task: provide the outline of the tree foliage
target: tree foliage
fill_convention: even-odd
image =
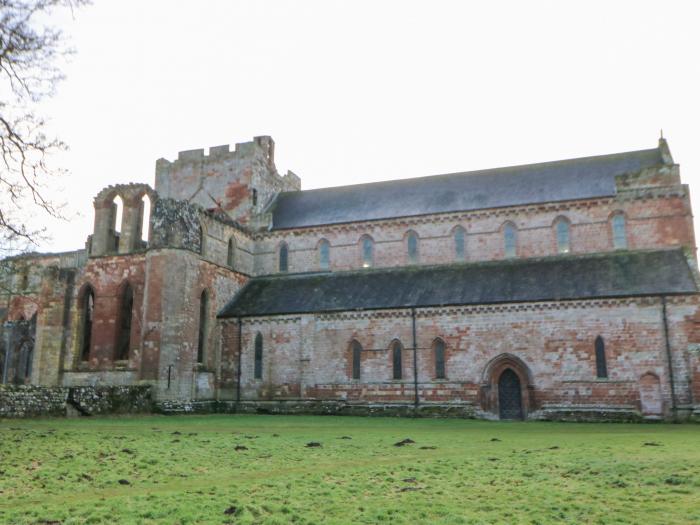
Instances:
[[[37,112],[37,104],[54,93],[57,83],[64,77],[58,65],[60,57],[72,53],[61,30],[50,24],[51,16],[60,10],[71,9],[86,4],[90,0],[0,0],[0,252],[23,248],[38,241],[44,230],[35,226],[37,215],[43,213],[53,217],[61,217],[61,206],[46,195],[47,182],[64,171],[53,165],[51,155],[67,147],[62,141],[47,134],[45,120]]]

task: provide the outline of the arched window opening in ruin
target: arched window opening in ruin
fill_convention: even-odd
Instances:
[[[446,379],[445,366],[445,342],[439,338],[434,341],[433,346],[435,365],[435,379]]]
[[[601,336],[597,336],[595,340],[595,352],[596,370],[596,374],[598,378],[607,378],[608,376],[604,341]]]
[[[108,247],[109,252],[118,252],[123,216],[123,211],[124,207],[122,198],[118,195],[113,198],[110,210],[109,233],[108,238],[112,239]]]
[[[147,195],[143,195],[141,202],[139,236],[140,234],[141,247],[147,247],[150,237],[150,224],[151,206],[152,204],[150,199]]]
[[[455,257],[456,261],[464,261],[466,257],[466,233],[464,229],[460,225],[454,229],[453,237],[454,235],[454,241]]]
[[[127,281],[122,291],[120,307],[117,344],[115,356],[115,360],[128,360],[131,343],[131,327],[133,311],[133,289]]]
[[[81,361],[88,361],[90,355],[92,340],[92,331],[94,319],[94,309],[95,301],[94,292],[92,288],[88,286],[83,295],[82,302],[82,321],[81,348],[80,353]]]
[[[199,326],[199,332],[197,352],[197,364],[204,364],[204,359],[206,347],[208,327],[208,294],[206,290],[203,290],[200,297]]]
[[[516,257],[517,251],[517,231],[515,227],[512,223],[506,223],[503,228],[503,232],[504,248],[505,257],[510,258]]]
[[[254,349],[254,379],[262,379],[263,367],[263,337],[261,333],[257,333],[255,338]]]
[[[402,379],[402,344],[398,341],[393,341],[391,349],[392,359],[393,379],[398,380]]]
[[[288,247],[286,243],[282,242],[279,247],[278,256],[278,266],[279,272],[288,272]]]
[[[234,268],[235,264],[235,260],[236,244],[235,237],[231,236],[228,241],[227,256],[227,266],[230,268]]]
[[[361,357],[362,347],[358,341],[353,340],[351,344],[352,360],[352,379],[359,380],[361,376]]]
[[[411,264],[417,264],[419,261],[419,240],[418,236],[416,232],[410,231],[407,236],[407,248],[408,262]]]
[[[570,224],[567,219],[562,217],[558,219],[555,224],[557,248],[557,252],[561,254],[569,253],[571,248],[570,243]]]
[[[362,260],[362,265],[366,268],[374,266],[374,242],[372,238],[368,236],[363,236],[361,240]]]
[[[328,270],[330,267],[330,244],[327,240],[323,239],[319,243],[318,250],[319,248],[319,266],[321,270]]]
[[[615,249],[627,249],[626,220],[624,213],[616,213],[612,218],[612,227],[613,245]]]

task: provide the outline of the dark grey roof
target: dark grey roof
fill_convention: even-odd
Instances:
[[[321,189],[281,193],[272,205],[273,229],[283,229],[440,213],[611,196],[615,195],[615,176],[663,164],[660,148],[646,150],[503,168]]]
[[[681,248],[666,251],[622,252],[576,256],[559,256],[537,259],[508,260],[495,262],[405,267],[386,269],[366,269],[357,271],[258,277],[251,280],[220,312],[219,317],[231,317],[263,315],[450,305],[489,304],[497,303],[694,293],[697,289],[687,261]]]

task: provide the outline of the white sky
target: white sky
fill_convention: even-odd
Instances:
[[[263,1],[99,0],[62,23],[77,51],[56,96],[44,108],[56,130],[72,149],[61,161],[72,173],[60,182],[73,220],[65,223],[42,220],[54,238],[40,250],[66,250],[82,247],[93,223],[92,198],[107,184],[153,181],[156,158],[174,159],[181,150],[247,141],[256,135],[271,135],[276,141],[276,164],[282,174],[289,168],[301,176],[304,189],[537,162],[655,147],[662,127],[684,180],[695,191],[694,208],[700,207],[700,36],[698,3],[669,1],[542,2],[392,1]]]

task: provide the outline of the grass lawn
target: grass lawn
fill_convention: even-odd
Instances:
[[[0,422],[0,523],[239,523],[507,523],[636,523],[679,524],[700,523],[700,425],[519,423],[447,420],[333,417],[217,415],[210,416],[55,419]],[[407,437],[416,442],[403,446],[394,445]],[[307,447],[312,440],[322,446]]]

